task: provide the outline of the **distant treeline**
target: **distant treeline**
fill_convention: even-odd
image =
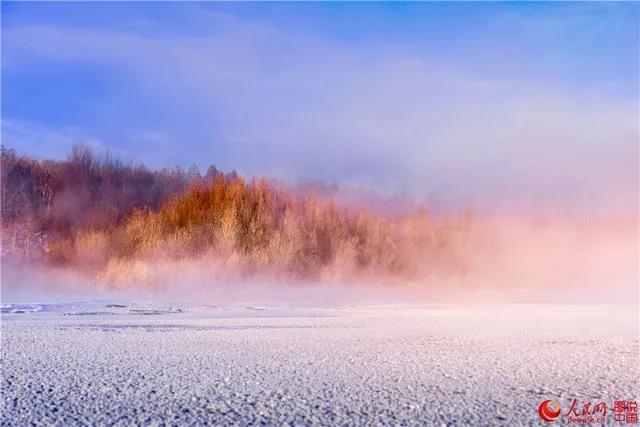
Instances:
[[[152,171],[142,165],[126,164],[108,155],[97,156],[85,147],[75,147],[65,161],[34,160],[2,147],[2,223],[3,255],[78,270],[102,282],[124,284],[141,281],[129,273],[143,264],[150,265],[159,262],[196,261],[214,268],[239,272],[243,275],[264,274],[287,280],[334,278],[340,280],[369,277],[417,280],[433,273],[448,275],[464,273],[468,261],[467,247],[473,227],[469,213],[433,221],[422,209],[407,215],[392,217],[377,215],[365,209],[356,212],[337,205],[326,194],[279,185],[275,186],[264,180],[247,181],[235,173],[223,174],[212,166],[203,177],[194,167],[187,172],[179,169]]]

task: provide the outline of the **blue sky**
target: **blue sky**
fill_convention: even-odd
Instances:
[[[43,3],[2,3],[2,143],[33,156],[63,158],[77,141],[156,168],[195,163],[202,169],[213,163],[225,170],[236,169],[247,175],[264,175],[290,179],[312,177],[350,187],[372,188],[389,193],[402,192],[448,205],[521,206],[552,206],[589,211],[637,205],[638,165],[638,28],[640,5],[634,3]]]

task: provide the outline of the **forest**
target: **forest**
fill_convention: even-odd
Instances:
[[[106,286],[153,286],[154,276],[147,271],[149,266],[162,264],[178,270],[188,263],[197,263],[206,269],[244,279],[262,276],[284,281],[340,281],[383,280],[387,282],[418,282],[432,275],[449,277],[463,275],[467,269],[474,225],[469,211],[433,218],[424,208],[401,214],[387,214],[365,208],[348,208],[335,201],[330,192],[308,186],[287,185],[264,178],[247,179],[234,172],[225,174],[212,166],[202,175],[194,166],[186,172],[179,167],[154,171],[141,164],[125,163],[108,154],[97,155],[85,146],[75,146],[65,160],[35,160],[3,147],[1,152],[2,230],[2,257],[57,268],[70,269]]]

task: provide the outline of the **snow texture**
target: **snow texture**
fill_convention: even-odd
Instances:
[[[640,398],[638,383],[638,312],[635,306],[583,306],[521,305],[446,307],[394,307],[366,306],[317,308],[260,306],[210,306],[98,302],[54,304],[2,304],[1,425],[13,425],[213,425],[541,425],[536,411],[541,400],[554,399],[565,405],[574,397],[580,402],[627,400]]]

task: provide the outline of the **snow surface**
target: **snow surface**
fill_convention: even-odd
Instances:
[[[94,301],[57,304],[2,304],[1,425],[43,424],[48,425],[214,424],[231,425],[263,424],[324,425],[541,425],[536,411],[541,400],[554,399],[564,405],[572,399],[608,402],[640,398],[638,375],[638,309],[634,306],[527,305],[410,307],[357,306],[316,308],[236,305],[232,306],[106,302]]]

